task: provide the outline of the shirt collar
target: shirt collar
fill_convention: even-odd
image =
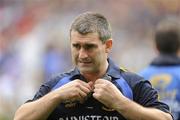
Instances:
[[[106,74],[112,77],[116,78],[120,78],[121,77],[120,72],[120,68],[109,58],[108,57],[108,62],[109,64]]]
[[[159,56],[154,59],[151,63],[151,65],[160,66],[167,66],[180,65],[180,58],[178,56],[174,55],[164,54],[160,54]]]

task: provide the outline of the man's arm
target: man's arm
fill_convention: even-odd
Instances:
[[[155,108],[151,108],[142,106],[127,98],[122,94],[116,86],[109,81],[101,79],[97,79],[95,83],[95,87],[93,95],[93,97],[108,107],[113,109],[117,111],[122,115],[128,120],[172,120],[172,118],[170,114]]]
[[[172,116],[168,113],[167,113],[155,108],[150,108],[144,107],[125,97],[121,97],[116,103],[115,105],[114,103],[114,109],[115,109],[122,115],[127,119],[130,120],[135,120],[133,119],[142,120],[172,120]]]
[[[44,96],[37,100],[32,102],[26,103],[23,105],[16,111],[15,115],[14,120],[25,120],[23,119],[32,120],[44,120],[48,118],[48,117],[55,108],[62,102],[66,100],[75,100],[82,101],[86,97],[89,92],[91,92],[91,87],[90,87],[92,83],[87,83],[80,80],[75,80],[73,81],[68,83],[53,91],[52,91]]]

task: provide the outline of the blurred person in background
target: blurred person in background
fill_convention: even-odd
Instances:
[[[178,53],[180,50],[180,27],[179,20],[174,18],[169,18],[160,22],[157,26],[155,30],[154,40],[156,49],[158,54],[156,58],[153,59],[149,66],[140,72],[140,76],[141,75],[146,78],[144,79],[149,79],[155,89],[157,89],[159,93],[159,99],[166,103],[170,106],[172,112],[175,120],[180,120],[180,58],[178,57]]]
[[[53,78],[48,82],[42,85],[32,100],[29,100],[19,108],[16,112],[14,119],[17,120],[22,120],[26,119],[31,120],[35,120],[39,119],[44,120],[46,119],[51,120],[68,120],[77,119],[81,120],[88,119],[94,119],[101,120],[99,119],[124,120],[133,120],[131,119],[142,120],[148,119],[151,120],[173,120],[170,114],[168,105],[158,101],[158,95],[156,91],[152,88],[150,83],[146,81],[141,77],[133,73],[125,71],[119,68],[108,56],[111,50],[113,41],[112,42],[111,29],[109,23],[106,18],[102,15],[97,13],[88,12],[82,14],[75,19],[71,26],[70,33],[70,38],[72,58],[75,68],[68,72],[59,75]]]
[[[18,56],[17,49],[13,47],[14,43],[15,42],[8,39],[0,32],[0,92],[1,90],[0,97],[0,120],[2,119],[3,120],[9,119],[11,117],[12,119],[12,114],[8,114],[13,112],[17,109],[16,107],[17,101],[16,101],[18,97],[13,93],[17,93],[18,92],[17,87],[20,77],[22,70],[21,64]],[[4,109],[5,108],[7,109]]]

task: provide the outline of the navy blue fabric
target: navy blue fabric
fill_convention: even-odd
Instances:
[[[165,104],[158,101],[158,96],[156,90],[154,90],[151,86],[150,82],[146,81],[141,77],[133,73],[120,70],[118,66],[114,64],[112,60],[108,58],[109,65],[106,74],[111,77],[111,82],[116,85],[125,96],[128,96],[134,101],[142,105],[143,106],[150,107],[154,107],[166,112],[169,112],[169,107]],[[111,120],[126,120],[121,114],[116,111],[113,110],[108,108],[98,101],[91,96],[82,104],[77,101],[69,102],[62,103],[58,106],[54,110],[50,115],[48,119],[49,120],[87,120],[85,119],[92,120],[104,120],[102,119]],[[86,81],[77,68],[76,68],[66,73],[62,74],[61,74],[53,78],[49,82],[45,83],[41,86],[39,90],[34,97],[32,101],[36,100],[43,96],[49,92],[61,86],[62,82],[59,82],[62,80],[64,84],[75,79],[79,79],[85,81]],[[126,92],[130,89],[131,90],[130,94],[133,94],[129,96],[129,92]],[[118,81],[122,80],[122,82]]]

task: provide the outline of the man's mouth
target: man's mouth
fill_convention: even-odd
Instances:
[[[88,64],[93,63],[91,62],[87,61],[89,62],[85,61],[81,61],[78,63],[84,64]]]
[[[79,61],[79,64],[82,64],[87,65],[93,63],[90,61]]]

